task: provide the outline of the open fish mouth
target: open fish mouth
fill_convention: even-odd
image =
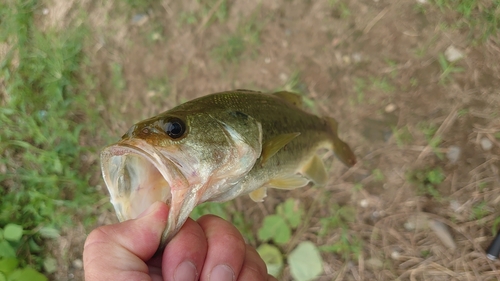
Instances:
[[[136,218],[156,201],[161,201],[171,205],[172,197],[172,186],[180,181],[185,183],[185,179],[178,169],[176,165],[156,149],[145,141],[136,139],[126,139],[105,148],[101,153],[101,167],[104,180],[108,188],[113,206],[119,220],[123,221]]]

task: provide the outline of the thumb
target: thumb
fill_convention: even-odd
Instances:
[[[106,280],[102,277],[109,276],[116,276],[125,271],[132,271],[148,273],[148,268],[145,262],[151,258],[158,248],[163,230],[165,229],[169,210],[166,204],[161,202],[157,202],[153,204],[136,219],[130,220],[124,222],[111,225],[102,226],[92,231],[87,238],[84,247],[83,255],[85,272],[85,276],[91,280]]]

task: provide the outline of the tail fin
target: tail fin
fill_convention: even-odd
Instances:
[[[350,148],[347,143],[343,142],[338,136],[337,133],[338,129],[338,125],[335,119],[328,117],[324,117],[324,118],[330,127],[332,135],[332,140],[334,148],[333,150],[336,157],[347,166],[351,167],[356,164],[356,158],[354,154]]]

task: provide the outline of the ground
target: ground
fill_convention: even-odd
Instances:
[[[88,70],[96,75],[96,91],[103,96],[101,116],[110,134],[119,137],[134,123],[168,109],[184,101],[214,92],[240,88],[271,92],[282,88],[303,94],[309,111],[334,118],[339,122],[339,135],[353,148],[359,163],[349,170],[331,157],[330,182],[325,188],[307,188],[291,191],[270,191],[264,203],[255,203],[245,197],[236,199],[231,206],[234,212],[240,212],[250,225],[249,233],[255,237],[264,217],[274,212],[275,206],[288,198],[298,199],[310,215],[294,233],[292,241],[280,248],[286,256],[300,241],[308,240],[322,248],[324,274],[317,280],[499,280],[500,262],[487,260],[484,251],[493,238],[500,211],[500,42],[497,34],[485,35],[485,29],[472,21],[489,9],[499,11],[496,1],[473,1],[472,17],[467,18],[452,6],[438,6],[446,1],[329,0],[315,1],[286,0],[250,1],[149,1],[53,1],[45,5],[47,13],[38,20],[54,26],[72,20],[75,8],[85,10],[90,28],[86,50],[89,61]],[[75,260],[81,259],[82,244],[89,229],[79,229],[67,234],[54,250],[63,265],[53,278],[82,280],[82,272]],[[347,208],[354,213],[342,227],[327,229],[327,235],[317,234],[325,227],[323,218],[331,218],[340,208]],[[114,222],[115,218],[108,206],[99,216],[98,224]],[[462,57],[452,63],[445,53],[452,46]],[[347,245],[346,250],[327,250],[339,241]],[[285,267],[281,280],[292,280],[289,269]],[[102,189],[103,198],[95,207],[105,205],[107,193]],[[91,180],[104,186],[98,175]],[[251,243],[258,247],[260,242],[255,239]]]

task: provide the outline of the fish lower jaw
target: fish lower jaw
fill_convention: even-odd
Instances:
[[[109,191],[112,203],[114,207],[119,220],[123,221],[136,218],[144,212],[150,206],[157,201],[161,201],[170,205],[172,197],[171,191],[171,184],[182,184],[183,177],[178,170],[169,160],[162,157],[154,150],[146,145],[136,146],[130,146],[119,144],[106,148],[101,155],[101,162],[104,179]]]

